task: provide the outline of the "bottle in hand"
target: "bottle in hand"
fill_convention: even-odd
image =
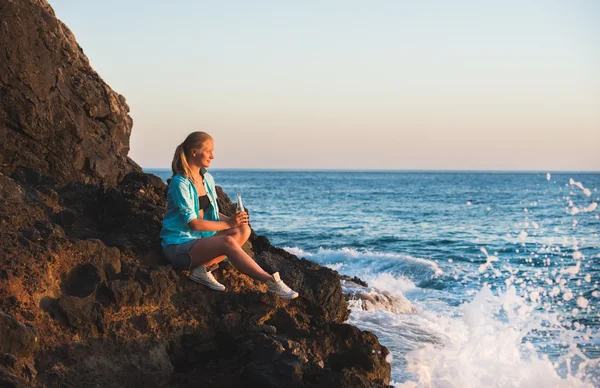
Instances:
[[[236,202],[237,200],[236,207],[236,213],[244,211],[244,207],[243,207],[241,195],[238,192],[236,195]]]

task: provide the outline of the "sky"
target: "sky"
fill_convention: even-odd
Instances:
[[[134,123],[129,155],[144,168],[170,167],[175,148],[192,131],[202,130],[214,136],[215,150],[214,168],[321,169],[600,171],[600,22],[600,1],[429,1],[255,1],[49,0],[57,15],[72,31],[96,71],[117,92],[126,96]]]

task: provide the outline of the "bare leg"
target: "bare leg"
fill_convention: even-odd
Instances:
[[[233,237],[238,243],[241,246],[247,241],[251,233],[251,230],[248,224],[243,224],[232,228],[217,232],[216,235],[229,235]]]
[[[232,236],[224,235],[216,235],[211,237],[199,239],[195,242],[190,251],[192,262],[192,268],[201,265],[209,265],[223,260],[226,256],[239,271],[254,279],[265,282],[274,278],[267,273],[251,258],[243,251],[238,243]]]
[[[214,236],[230,236],[234,238],[240,247],[247,241],[251,233],[251,228],[246,224],[245,224],[218,232]],[[223,255],[218,257],[217,257],[204,264],[208,267],[214,264],[218,263],[222,261],[228,256]]]

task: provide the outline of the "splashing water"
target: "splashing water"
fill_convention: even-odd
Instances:
[[[570,243],[568,238],[563,237],[563,247],[572,249],[570,256],[575,265],[565,265],[567,253],[561,252],[559,260],[563,265],[550,269],[550,259],[546,256],[540,269],[534,271],[513,268],[509,265],[504,265],[501,272],[492,265],[501,261],[496,255],[489,255],[485,248],[480,248],[487,260],[477,268],[479,273],[492,272],[495,278],[505,278],[505,288],[497,287],[493,293],[491,285],[485,282],[473,300],[461,306],[461,317],[442,331],[455,333],[447,337],[452,339],[440,347],[429,343],[406,354],[406,370],[413,376],[397,387],[583,387],[593,387],[600,384],[600,358],[587,357],[591,345],[600,343],[598,328],[588,326],[600,316],[588,297],[598,299],[600,295],[597,282],[586,290],[582,285],[592,283],[591,274],[581,275],[586,257],[580,250],[580,244],[585,241],[572,236]],[[552,248],[553,237],[536,252],[560,252],[559,248]],[[561,346],[549,354],[544,352],[548,339]],[[584,195],[589,196],[590,191],[571,178],[569,183],[582,189]],[[529,235],[522,229],[518,236],[524,245]],[[583,211],[590,212],[596,209],[595,202]],[[580,213],[575,206],[569,213],[575,215]],[[530,258],[524,261],[533,265],[534,261]],[[535,230],[540,226],[532,222]],[[581,350],[587,344],[588,351]]]
[[[589,368],[598,368],[598,362],[588,360],[577,364],[564,378],[559,374],[547,355],[540,355],[531,342],[523,340],[529,333],[540,330],[544,331],[548,324],[559,328],[557,314],[547,314],[543,316],[535,316],[534,307],[518,296],[515,286],[510,286],[507,291],[496,296],[485,286],[471,302],[462,306],[463,316],[459,321],[451,322],[455,326],[447,330],[459,331],[462,335],[452,335],[453,340],[440,349],[430,343],[407,354],[407,370],[417,377],[417,381],[408,381],[396,387],[580,387],[593,387],[593,381],[587,381],[586,374]],[[580,351],[571,344],[569,356],[564,360],[567,364],[572,357],[584,358]],[[572,339],[568,332],[559,332],[569,344]]]

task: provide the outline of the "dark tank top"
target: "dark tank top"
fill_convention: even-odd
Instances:
[[[210,201],[207,194],[202,196],[199,196],[199,206],[201,210],[206,211],[210,205]]]

